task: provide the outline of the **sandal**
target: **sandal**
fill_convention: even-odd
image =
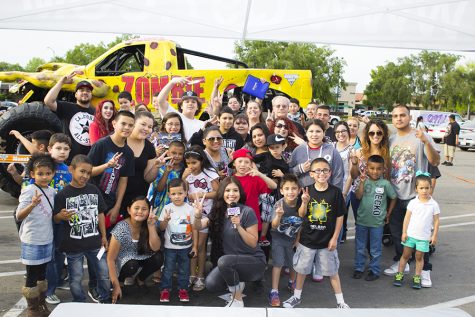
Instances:
[[[205,289],[205,287],[204,278],[197,278],[193,286],[193,291],[201,291]]]
[[[195,283],[197,281],[197,277],[195,276],[191,276],[190,274],[189,281],[189,287],[192,287]]]

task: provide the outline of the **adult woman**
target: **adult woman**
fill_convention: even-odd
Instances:
[[[275,134],[283,136],[286,140],[286,151],[292,152],[298,145],[306,143],[300,134],[295,126],[290,119],[283,117],[284,118],[279,118],[274,121],[269,121],[269,130]]]
[[[235,116],[234,125],[234,129],[240,134],[244,141],[244,142],[248,142],[250,141],[249,128],[249,120],[246,114],[239,114]]]
[[[117,112],[113,100],[103,100],[98,104],[93,122],[90,125],[89,131],[90,141],[91,145],[101,138],[106,136],[112,133],[113,131],[112,121],[115,116]]]
[[[260,105],[260,104],[255,101],[249,101],[247,104],[245,111],[249,119],[249,124],[250,128],[259,123],[265,123],[265,121],[262,115],[262,109]]]
[[[266,144],[267,138],[270,134],[270,133],[267,127],[264,123],[259,123],[250,128],[251,141],[243,147],[250,151],[253,156],[257,154],[263,153],[268,151]]]
[[[237,114],[241,112],[241,103],[237,96],[231,96],[228,100],[227,106],[231,108],[235,114]]]
[[[366,174],[367,158],[372,155],[379,155],[384,158],[385,162],[384,178],[389,179],[389,173],[391,169],[389,154],[389,138],[387,125],[382,120],[370,120],[365,126],[361,148],[355,151],[351,154],[350,165],[351,165],[350,172],[353,179],[352,191],[355,191],[359,184],[359,177],[360,173]],[[353,194],[350,196],[353,213],[356,220],[357,211],[359,204],[359,202]]]
[[[107,261],[111,283],[113,288],[112,295],[112,302],[116,303],[121,296],[121,285],[127,277],[131,277],[136,274],[140,267],[141,270],[136,277],[137,284],[142,287],[146,278],[161,267],[163,263],[163,257],[160,251],[161,242],[157,233],[156,224],[157,218],[153,213],[149,213],[150,209],[150,204],[144,196],[138,196],[132,200],[129,206],[127,207],[128,215],[126,219],[118,223],[111,232],[111,238],[107,254]]]
[[[244,205],[246,198],[242,186],[235,177],[227,177],[220,183],[209,221],[209,228],[212,245],[211,258],[213,263],[216,267],[210,272],[206,279],[206,288],[212,291],[221,291],[227,286],[234,298],[228,303],[227,307],[243,307],[242,292],[244,288],[244,282],[259,281],[263,278],[266,264],[265,255],[258,245],[258,221],[252,208]],[[232,217],[228,215],[230,207],[235,205],[240,213]]]
[[[349,142],[355,150],[359,149],[361,146],[361,141],[358,135],[360,121],[355,117],[349,117],[347,120],[347,124],[349,128],[350,131]]]
[[[159,163],[156,157],[156,152],[154,146],[147,138],[152,131],[153,125],[153,116],[150,112],[144,111],[140,111],[135,114],[135,125],[131,134],[127,139],[127,144],[132,150],[134,154],[135,175],[128,178],[127,187],[124,196],[121,210],[124,214],[126,209],[130,202],[133,198],[142,195],[146,195],[150,183],[156,178],[158,171]]]
[[[231,171],[227,168],[230,161],[229,155],[227,151],[222,147],[223,139],[218,126],[209,126],[203,133],[203,143],[205,147],[204,153],[205,152],[211,164],[218,172],[221,178],[231,175]]]

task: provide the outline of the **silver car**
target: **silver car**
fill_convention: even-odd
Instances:
[[[466,151],[469,149],[475,149],[475,132],[465,132],[467,133],[463,133],[459,134],[459,142],[458,146],[461,150]]]

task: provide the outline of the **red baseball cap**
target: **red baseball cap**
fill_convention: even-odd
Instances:
[[[248,149],[242,148],[241,149],[234,151],[232,156],[232,160],[228,165],[228,167],[232,168],[233,167],[232,165],[235,159],[236,160],[238,158],[248,158],[252,161],[253,161],[253,157],[251,152]]]

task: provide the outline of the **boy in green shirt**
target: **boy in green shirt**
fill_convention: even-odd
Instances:
[[[365,280],[372,281],[378,279],[381,271],[382,240],[384,225],[388,220],[392,211],[395,206],[397,196],[390,182],[382,177],[384,170],[384,158],[378,155],[372,155],[368,159],[366,174],[362,174],[360,183],[356,193],[356,197],[361,200],[357,213],[355,244],[355,254],[353,278],[358,279],[362,278],[365,266],[366,258],[366,249],[369,241],[369,251],[370,255],[369,270]],[[387,204],[388,197],[390,199],[389,208]]]

